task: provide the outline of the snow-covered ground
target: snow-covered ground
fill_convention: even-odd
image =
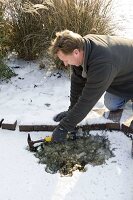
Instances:
[[[3,200],[113,200],[133,200],[133,160],[131,157],[131,141],[122,132],[110,132],[106,133],[111,143],[111,149],[115,149],[114,151],[115,157],[111,158],[103,166],[95,166],[87,165],[88,171],[83,173],[76,171],[72,177],[61,177],[58,173],[53,175],[46,173],[44,169],[44,165],[38,164],[38,160],[33,154],[26,150],[27,144],[27,133],[18,131],[18,124],[58,124],[53,121],[53,116],[57,113],[66,110],[69,105],[69,97],[70,79],[63,73],[60,78],[60,74],[52,71],[43,70],[39,70],[37,62],[25,62],[21,60],[15,60],[12,58],[8,61],[18,75],[18,76],[12,78],[8,83],[2,82],[0,84],[0,119],[3,118],[7,121],[11,122],[17,119],[18,123],[16,131],[11,131],[0,129],[0,199]],[[126,36],[131,37],[133,30],[132,24],[129,16],[132,16],[132,2],[131,0],[126,3],[122,0],[117,1],[119,6],[115,7],[118,18],[123,20],[125,29],[120,34]],[[105,122],[105,119],[101,117],[97,113],[93,111],[88,116],[82,123]],[[50,132],[32,132],[30,136],[34,139],[39,139],[51,134]],[[122,117],[123,121],[128,116],[132,116],[131,105],[129,102]],[[104,108],[103,96],[95,106],[95,108]],[[93,131],[92,134],[98,133],[98,131]],[[106,134],[103,132],[99,132],[99,134]],[[21,68],[14,68],[18,66]]]
[[[0,130],[0,199],[9,200],[66,200],[113,200],[133,200],[133,161],[130,156],[131,143],[129,139],[120,132],[116,132],[108,133],[108,135],[112,145],[112,148],[116,148],[115,153],[115,157],[109,159],[105,165],[94,167],[88,164],[88,168],[87,172],[83,173],[76,171],[72,177],[61,177],[58,173],[53,175],[46,173],[43,165],[37,163],[38,161],[31,152],[26,151],[26,141],[27,133],[21,133],[17,131],[13,132],[4,130]],[[39,138],[45,134],[43,133],[32,133],[31,135],[34,139]]]
[[[27,133],[18,131],[18,125],[16,130],[17,131],[11,131],[0,129],[0,198],[6,200],[30,200],[28,199],[37,200],[79,200],[77,199],[85,200],[112,200],[112,198],[116,200],[133,200],[133,181],[132,177],[133,173],[133,160],[131,157],[131,141],[122,132],[112,132],[107,133],[111,144],[111,149],[115,148],[115,156],[107,161],[107,163],[101,166],[95,166],[87,165],[88,168],[87,172],[83,173],[76,171],[72,177],[62,177],[58,174],[52,175],[45,172],[43,165],[39,164],[34,155],[26,150],[27,142]],[[52,119],[55,114],[61,111],[66,110],[69,105],[69,94],[70,80],[63,72],[61,77],[59,78],[60,74],[51,71],[43,70],[38,69],[37,63],[32,63],[10,59],[10,66],[14,69],[18,76],[12,78],[8,83],[2,82],[0,86],[0,113],[2,118],[9,122],[18,121],[18,124],[57,124]],[[97,112],[93,111],[81,123],[98,123],[107,121],[102,117],[99,116]],[[31,135],[33,139],[39,139],[51,134],[47,132],[32,132]],[[132,115],[131,104],[129,103],[126,108],[123,117]],[[96,105],[95,108],[104,108],[102,97]],[[96,130],[92,134],[98,133]],[[21,68],[15,69],[16,66]]]
[[[113,7],[112,11],[113,11],[112,17],[117,26],[118,28],[119,26],[119,31],[116,32],[116,34],[122,36],[126,37],[133,38],[133,22],[132,24],[133,18],[133,1],[131,0],[126,0],[128,1],[122,0],[113,0]]]

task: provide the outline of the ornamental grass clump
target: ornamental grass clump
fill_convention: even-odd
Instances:
[[[9,46],[17,52],[19,57],[29,60],[35,59],[43,53],[49,46],[52,38],[54,38],[56,32],[61,30],[68,29],[77,32],[83,36],[89,33],[106,34],[114,34],[114,27],[111,20],[111,4],[112,0],[59,0],[22,0],[18,1],[12,0],[6,0],[6,12],[8,12],[8,17],[10,24],[10,42]]]
[[[36,59],[41,52],[45,47],[46,41],[42,39],[44,39],[48,35],[44,35],[43,30],[44,25],[43,23],[43,19],[41,15],[41,11],[46,9],[48,8],[44,5],[38,3],[43,1],[32,0],[28,1],[29,0],[22,0],[18,1],[12,0],[7,0],[6,5],[6,9],[8,13],[9,18],[9,22],[11,26],[10,42],[9,47],[10,45],[10,51],[15,50],[18,55],[19,58],[22,58],[26,60],[32,60]]]

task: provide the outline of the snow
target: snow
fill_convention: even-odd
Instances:
[[[38,164],[38,159],[34,157],[33,153],[27,151],[27,132],[19,132],[18,125],[23,124],[48,124],[55,125],[59,124],[53,121],[53,116],[58,113],[67,109],[69,105],[70,85],[70,81],[67,75],[63,72],[61,78],[58,78],[58,74],[54,71],[49,71],[46,69],[39,70],[38,62],[28,62],[21,60],[17,60],[11,57],[8,62],[18,76],[12,78],[8,83],[4,82],[0,82],[0,119],[4,118],[6,122],[11,123],[17,120],[18,124],[16,130],[12,131],[0,129],[0,199],[7,200],[79,200],[133,200],[133,160],[131,157],[131,140],[122,133],[113,131],[113,132],[92,131],[91,134],[107,134],[108,137],[111,143],[111,147],[116,157],[111,158],[104,164],[100,166],[95,166],[87,165],[87,171],[83,173],[84,172],[75,171],[72,177],[60,177],[60,173],[54,174],[49,174],[45,172],[45,166],[41,164]],[[132,17],[132,4],[131,0],[126,1],[122,0],[114,0],[118,6],[115,6],[115,11],[117,16],[116,20],[123,20],[123,26],[126,28],[118,34],[130,37],[132,36],[133,30],[131,19]],[[104,123],[109,121],[100,116],[96,111],[91,111],[85,119],[79,124]],[[121,122],[132,116],[131,101],[126,106]],[[33,140],[42,138],[53,133],[50,132],[32,132],[31,136]],[[99,108],[104,109],[103,96],[101,98],[95,106],[95,109]]]
[[[115,156],[107,161],[105,165],[92,167],[94,166],[87,165],[87,172],[83,173],[76,171],[72,177],[61,177],[58,173],[53,175],[45,172],[44,166],[38,163],[38,159],[34,157],[32,153],[26,150],[26,145],[27,133],[21,133],[17,130],[12,132],[10,131],[0,129],[0,142],[1,140],[0,150],[0,189],[1,187],[0,194],[1,199],[10,200],[20,200],[24,199],[26,200],[30,199],[35,200],[70,200],[74,199],[75,200],[79,199],[86,200],[90,199],[97,200],[105,199],[112,200],[112,199],[119,200],[132,200],[133,194],[133,181],[132,177],[133,171],[133,161],[130,154],[131,146],[131,142],[125,135],[120,132],[116,132],[108,133],[109,140],[111,141],[111,149],[116,148],[114,152]],[[37,133],[32,132],[31,135],[33,139],[44,137],[45,134],[41,132]]]
[[[108,132],[107,134],[111,143],[111,148],[114,149],[115,157],[111,158],[103,166],[95,166],[87,165],[88,171],[84,173],[76,171],[72,177],[61,177],[58,173],[53,175],[46,173],[44,169],[45,166],[38,164],[38,160],[33,154],[26,150],[27,144],[27,133],[18,131],[18,125],[16,131],[11,131],[0,129],[0,177],[0,198],[6,200],[23,200],[21,199],[44,200],[75,200],[79,199],[83,200],[88,199],[98,200],[105,199],[112,200],[113,197],[116,200],[132,200],[133,194],[133,181],[132,177],[133,173],[133,161],[131,157],[131,141],[122,132]],[[30,63],[19,60],[14,60],[10,59],[10,64],[12,68],[19,64],[20,69],[13,68],[18,75],[18,76],[12,78],[8,83],[2,82],[0,86],[0,102],[1,118],[5,118],[5,122],[13,122],[13,120],[17,120],[18,124],[52,124],[56,125],[57,123],[53,121],[53,116],[59,112],[67,109],[69,105],[69,93],[70,81],[67,75],[63,73],[61,78],[57,78],[56,72],[47,73],[47,70],[39,70],[36,62]],[[91,111],[81,124],[90,123],[103,123],[108,122],[95,111],[99,108],[104,109],[103,96],[96,105],[94,111]],[[48,132],[32,132],[31,136],[33,140],[42,138],[52,133]],[[129,102],[126,107],[124,118],[132,115],[131,105]],[[99,134],[106,134],[103,132],[99,132]],[[92,134],[98,133],[96,130]],[[35,84],[38,87],[34,87]]]
[[[115,33],[118,35],[130,38],[133,38],[133,25],[132,21],[133,17],[133,1],[131,0],[127,0],[125,3],[125,0],[113,0],[113,8],[112,6],[113,13],[112,17],[117,27],[119,27],[119,30]]]

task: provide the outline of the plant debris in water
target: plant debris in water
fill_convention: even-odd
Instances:
[[[58,144],[52,143],[42,144],[38,147],[36,152],[35,155],[39,159],[39,163],[46,164],[45,171],[52,174],[55,173],[59,172],[62,176],[72,176],[74,170],[84,171],[82,172],[86,171],[86,167],[85,169],[86,164],[90,164],[94,166],[104,164],[106,160],[113,156],[114,156],[111,150],[110,149],[110,143],[107,137],[103,136],[95,135],[91,135],[87,132],[86,135],[78,137],[76,140],[68,139],[65,143],[61,144],[56,143]]]

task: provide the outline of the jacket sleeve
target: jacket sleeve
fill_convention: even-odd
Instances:
[[[92,67],[88,70],[87,81],[82,91],[82,93],[78,100],[71,110],[68,113],[67,117],[61,120],[60,124],[69,131],[73,131],[76,125],[83,120],[99,99],[111,84],[117,72],[116,68],[111,65],[113,64],[99,64],[101,65],[96,65]]]
[[[81,76],[82,71],[81,67],[74,67],[73,65],[72,69],[71,82],[70,97],[70,105],[69,110],[73,108],[73,107],[77,102],[79,98],[81,95],[81,94],[86,82],[86,79]]]

